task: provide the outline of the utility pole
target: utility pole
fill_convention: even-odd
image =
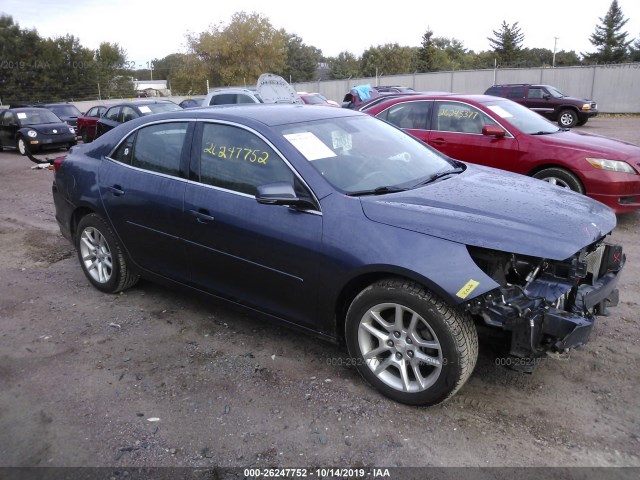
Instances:
[[[555,68],[556,48],[557,46],[557,39],[558,41],[559,37],[554,37],[554,46],[552,64],[552,68]]]

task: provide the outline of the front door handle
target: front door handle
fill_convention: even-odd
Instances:
[[[125,193],[121,186],[116,184],[116,185],[111,186],[107,187],[107,190],[111,192],[114,196],[123,196]]]
[[[204,209],[201,209],[197,210],[190,210],[189,213],[194,216],[196,217],[196,221],[199,223],[207,224],[208,223],[214,221],[214,217],[210,215],[208,211]]]
[[[443,145],[447,143],[443,138],[439,138],[428,141],[430,144],[439,145]]]

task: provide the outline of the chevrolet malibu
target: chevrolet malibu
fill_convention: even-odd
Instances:
[[[640,147],[620,141],[598,136],[574,132],[558,127],[531,110],[510,100],[492,96],[448,94],[444,95],[417,95],[386,100],[363,110],[402,128],[450,157],[531,176],[584,194],[609,206],[618,214],[640,209]]]
[[[525,362],[583,345],[588,339],[596,317],[618,302],[617,282],[625,261],[621,247],[606,241],[617,222],[613,210],[583,195],[523,176],[449,159],[396,127],[359,112],[302,105],[270,105],[258,104],[180,111],[140,118],[126,123],[55,161],[53,192],[57,220],[63,235],[75,245],[80,266],[90,283],[100,291],[114,293],[132,287],[140,277],[202,292],[270,319],[346,344],[351,360],[365,380],[391,399],[413,405],[432,405],[450,398],[471,376],[478,354],[478,327],[501,331],[511,355]]]

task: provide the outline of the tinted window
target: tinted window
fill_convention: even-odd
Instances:
[[[485,93],[486,95],[499,96],[504,96],[504,89],[503,87],[499,87],[493,86],[488,89]]]
[[[22,126],[43,124],[50,123],[61,123],[61,120],[52,112],[43,108],[39,108],[17,113],[17,117],[19,122]]]
[[[524,98],[525,91],[525,87],[523,86],[515,86],[510,88],[508,94],[507,93],[507,98],[512,99],[519,99]]]
[[[219,94],[221,95],[217,95],[213,96],[210,102],[210,106],[211,105],[233,104],[237,103],[237,95],[235,94]]]
[[[254,134],[246,130],[232,126],[207,123],[203,127],[202,143],[200,153],[200,181],[207,184],[255,196],[257,186],[275,182],[284,181],[293,184],[294,175],[288,166],[265,142]]]
[[[105,117],[106,119],[118,122],[118,116],[120,109],[120,107],[112,107],[106,112]]]
[[[432,102],[424,102],[405,102],[394,105],[380,114],[379,117],[401,128],[408,129],[418,129],[423,130],[427,129],[427,120],[431,112]]]
[[[111,158],[126,164],[130,165],[133,151],[133,146],[137,133],[136,132],[128,136],[127,139],[121,143],[114,153]]]
[[[81,115],[81,113],[75,106],[71,105],[55,105],[47,107],[47,108],[54,112],[54,113],[60,117],[76,117]]]
[[[453,102],[446,102],[436,102],[435,121],[434,130],[452,132],[482,134],[482,126],[489,124],[496,124],[493,120],[481,111],[474,107],[465,103]]]
[[[177,123],[165,123],[156,125],[152,125],[138,130],[133,147],[133,151],[131,159],[131,165],[147,170],[176,176],[180,176],[180,165],[181,155],[188,124],[185,122]]]
[[[240,94],[237,97],[237,103],[243,104],[252,103],[256,103],[253,99],[253,98],[248,95]]]

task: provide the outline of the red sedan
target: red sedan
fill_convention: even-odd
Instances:
[[[97,121],[103,116],[108,106],[99,105],[93,107],[77,118],[77,133],[81,136],[84,143],[89,143],[95,138]]]
[[[510,100],[491,96],[475,95],[444,94],[440,95],[415,95],[389,99],[364,109],[363,111],[394,124],[452,158],[528,175],[584,194],[609,206],[618,214],[640,208],[640,147],[608,138],[562,129],[528,109]]]

